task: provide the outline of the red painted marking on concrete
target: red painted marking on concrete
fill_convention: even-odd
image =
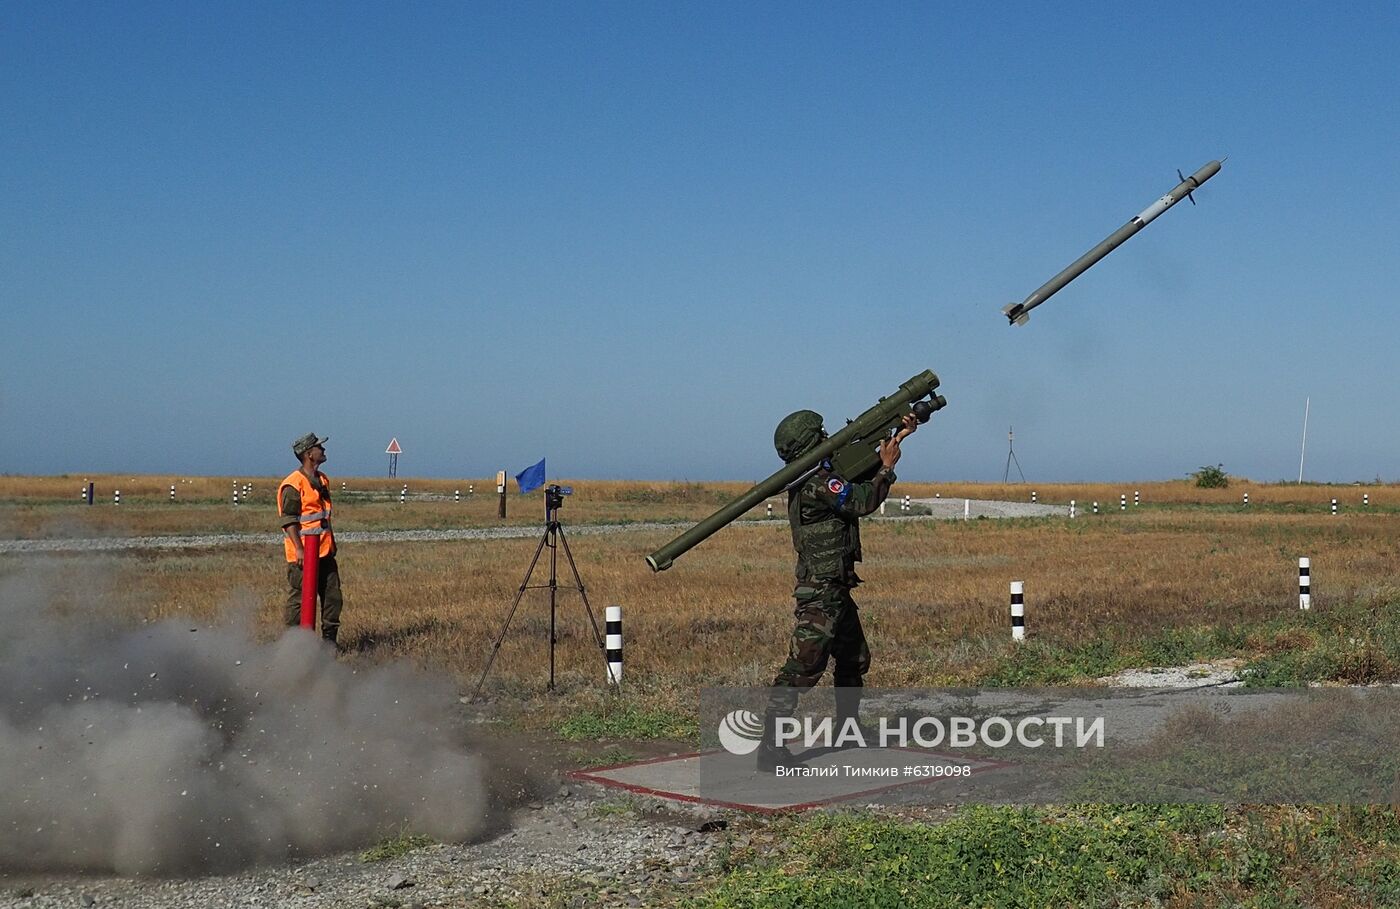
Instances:
[[[595,768],[567,771],[566,777],[636,793],[695,804],[703,804],[768,815],[807,810],[908,786],[923,785],[940,781],[935,777],[911,779],[824,799],[773,807],[708,798],[628,783],[597,775],[607,771],[703,757],[709,754],[721,753],[721,748],[707,751],[665,756]],[[890,749],[908,751],[930,758],[968,762],[967,758],[924,751],[906,746],[894,746]],[[1008,762],[978,759],[979,766],[972,768],[970,775],[990,770],[1013,766]]]

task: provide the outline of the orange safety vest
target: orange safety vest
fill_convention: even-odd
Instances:
[[[280,514],[282,491],[287,485],[295,488],[300,495],[301,507],[299,534],[303,537],[320,536],[318,555],[323,558],[334,554],[335,547],[331,524],[332,505],[329,494],[329,482],[327,477],[318,471],[317,476],[326,492],[322,494],[298,468],[280,483],[276,497]],[[292,540],[284,536],[284,552],[288,563],[296,562],[296,552]]]

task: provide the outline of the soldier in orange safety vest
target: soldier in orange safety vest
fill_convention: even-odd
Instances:
[[[292,450],[301,465],[279,484],[278,494],[279,512],[285,537],[284,542],[289,589],[285,609],[285,621],[288,626],[297,626],[300,620],[303,572],[304,545],[319,545],[318,590],[321,607],[321,626],[323,638],[333,643],[337,640],[342,604],[342,597],[331,518],[332,507],[328,478],[318,469],[326,460],[324,445],[328,438],[319,438],[311,432],[293,442]]]

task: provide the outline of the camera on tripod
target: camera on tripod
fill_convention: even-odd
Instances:
[[[564,487],[557,485],[550,485],[545,488],[545,502],[547,511],[554,511],[561,507],[563,503],[563,497],[571,495],[573,491],[571,487]]]
[[[555,690],[556,606],[556,594],[559,589],[572,589],[579,593],[597,646],[610,680],[616,681],[620,679],[614,664],[609,662],[609,651],[593,611],[557,513],[565,497],[574,493],[571,487],[552,484],[544,487],[544,500],[546,507],[545,527],[532,559],[499,632],[493,643],[484,668],[471,697],[474,702],[480,695],[483,685],[499,651],[512,619],[526,591],[534,589],[547,590],[549,606],[549,673],[548,690]],[[549,550],[549,579],[545,584],[531,584],[531,578],[545,548]],[[558,578],[557,555],[562,547],[573,581],[573,585],[561,585]]]

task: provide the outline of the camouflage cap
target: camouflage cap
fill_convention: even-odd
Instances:
[[[785,463],[789,463],[801,456],[821,442],[826,436],[821,415],[811,410],[801,410],[788,415],[778,425],[774,434],[774,446],[779,456]]]
[[[319,446],[323,446],[329,437],[318,438],[314,433],[309,433],[297,439],[292,445],[292,449],[296,458],[301,458],[307,452],[314,447]]]

